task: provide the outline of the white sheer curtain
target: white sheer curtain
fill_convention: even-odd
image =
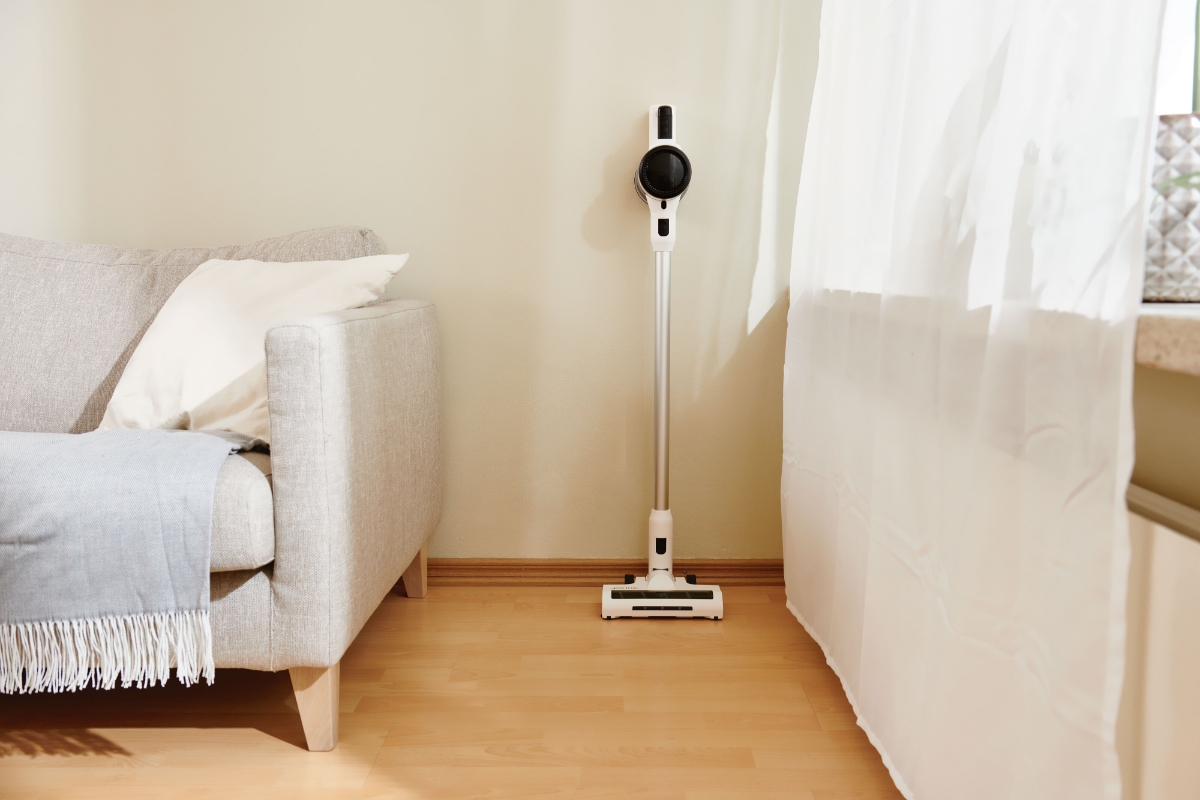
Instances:
[[[786,365],[783,498],[788,604],[823,647],[902,792],[910,798],[957,800],[1118,797],[1121,791],[1113,738],[1122,678],[1128,537],[1124,493],[1132,463],[1131,413],[1132,346],[1144,248],[1142,226],[1161,0],[847,0],[824,3],[817,85],[804,157],[794,239]]]

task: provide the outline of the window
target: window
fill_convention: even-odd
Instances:
[[[1200,99],[1193,96],[1193,87],[1196,70],[1197,0],[1166,0],[1160,55],[1156,100],[1156,110],[1158,114],[1178,114],[1200,109],[1196,101]]]

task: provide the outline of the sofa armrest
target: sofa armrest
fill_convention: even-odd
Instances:
[[[271,663],[274,670],[301,666],[322,667],[334,665],[440,521],[442,503],[439,350],[435,308],[428,301],[396,300],[357,309],[294,320],[270,329],[266,341],[276,542],[272,579]]]

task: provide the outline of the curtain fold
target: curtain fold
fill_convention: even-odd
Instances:
[[[785,371],[783,505],[788,605],[822,646],[901,791],[909,798],[1118,798],[1121,792],[1113,735],[1123,672],[1128,539],[1124,494],[1132,464],[1132,348],[1144,255],[1143,225],[1162,0],[917,0],[859,0],[824,4],[818,72],[797,202]]]

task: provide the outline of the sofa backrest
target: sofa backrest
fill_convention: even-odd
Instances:
[[[345,259],[387,253],[386,246],[371,230],[351,227],[329,227],[246,244],[206,249],[149,250],[50,242],[0,234],[0,430],[83,433],[97,428],[125,365],[149,325],[178,284],[201,263],[211,259],[253,259],[278,262]]]

